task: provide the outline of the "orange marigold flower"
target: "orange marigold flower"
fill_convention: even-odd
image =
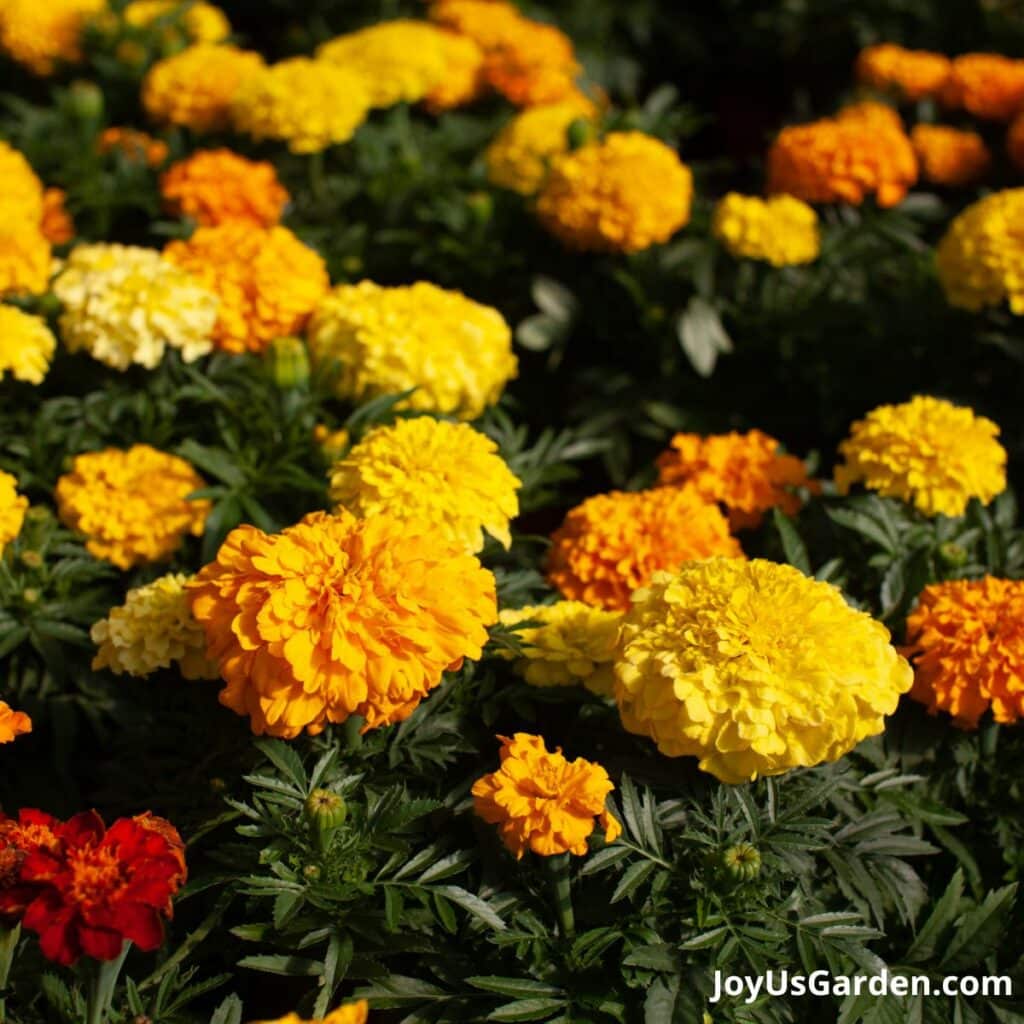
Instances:
[[[950,75],[941,93],[941,101],[951,108],[962,109],[979,118],[1006,121],[1012,118],[1024,104],[1024,60],[1015,60],[998,54],[980,53],[968,53],[953,59]]]
[[[37,75],[46,76],[53,74],[58,62],[77,63],[82,59],[81,42],[82,31],[88,18],[105,8],[107,0],[5,0],[0,7],[0,46],[15,60]]]
[[[0,701],[0,744],[10,743],[19,736],[30,733],[32,729],[32,723],[28,715],[23,712],[15,711],[5,701]]]
[[[949,76],[952,64],[945,55],[922,50],[910,50],[888,42],[864,48],[858,56],[856,67],[857,76],[860,81],[877,89],[896,93],[900,98],[913,102],[935,95],[940,91]]]
[[[598,822],[605,835],[605,843],[612,843],[621,833],[621,824],[606,810],[605,802],[614,787],[604,767],[581,758],[566,760],[559,746],[553,754],[547,750],[543,737],[517,732],[512,738],[499,736],[501,765],[498,770],[477,780],[472,788],[476,813],[488,823],[500,826],[500,834],[507,848],[520,860],[528,849],[541,856],[555,856],[567,853],[582,856],[588,852],[587,840]]]
[[[437,0],[431,6],[429,14],[431,19],[476,42],[485,52],[496,49],[513,36],[520,28],[520,24],[524,19],[516,6],[503,0]]]
[[[213,226],[230,221],[241,221],[267,228],[278,223],[290,198],[289,193],[279,182],[275,167],[267,162],[251,161],[227,149],[200,151],[172,165],[162,176],[160,184],[161,193],[169,212],[190,217],[202,226]]]
[[[180,545],[186,534],[201,536],[210,506],[209,500],[188,501],[188,495],[206,484],[186,460],[139,443],[128,450],[113,448],[75,456],[71,472],[59,478],[55,492],[59,515],[65,525],[85,535],[90,553],[123,569],[168,559]]]
[[[912,142],[925,180],[944,186],[956,187],[969,184],[984,176],[991,163],[991,155],[981,136],[974,132],[961,130],[948,126],[921,123],[913,128],[911,135]]]
[[[989,576],[977,581],[947,581],[926,586],[907,622],[907,654],[916,670],[911,696],[926,705],[933,714],[941,710],[950,713],[959,727],[975,729],[981,716],[990,708],[997,723],[1013,723],[1024,717],[1024,581],[1000,579]]]
[[[60,843],[57,832],[61,824],[57,819],[37,809],[22,808],[17,819],[8,818],[0,810],[0,922],[16,923],[39,891],[35,885],[25,882],[22,877],[22,867],[28,855],[40,850],[53,851],[59,849]]]
[[[887,130],[903,132],[904,128],[902,119],[898,111],[888,104],[872,100],[864,100],[841,107],[835,118],[840,121],[853,121],[871,125],[881,130]]]
[[[328,722],[342,722],[355,713],[366,719],[365,730],[405,719],[441,680],[443,672],[459,668],[464,658],[480,658],[488,628],[497,618],[494,577],[479,562],[430,527],[382,513],[364,521],[342,511],[333,516],[318,511],[280,534],[270,535],[249,525],[231,531],[214,560],[191,583],[193,616],[207,629],[208,657],[218,662],[226,687],[219,696],[222,704],[251,719],[252,731],[292,738],[304,731],[319,733]]]
[[[46,291],[51,267],[51,248],[38,223],[29,223],[15,219],[0,223],[0,297],[21,294],[41,294]]]
[[[1024,111],[1011,122],[1007,133],[1006,144],[1007,152],[1011,161],[1018,170],[1024,170]]]
[[[174,241],[165,248],[164,255],[218,295],[221,301],[219,315],[213,336],[216,345],[229,352],[262,351],[277,337],[301,333],[315,306],[328,291],[330,282],[323,259],[285,227],[264,228],[248,223],[234,221],[211,227],[200,227],[188,241]]]
[[[445,72],[442,78],[429,89],[424,98],[424,104],[431,113],[438,113],[467,105],[480,97],[484,90],[485,84],[483,77],[484,54],[480,46],[469,37],[446,31],[439,38],[445,66]]]
[[[795,489],[812,487],[803,461],[794,456],[780,453],[778,441],[757,429],[742,434],[736,432],[709,436],[681,433],[672,438],[669,448],[656,459],[660,483],[668,485],[690,485],[705,501],[722,503],[729,512],[731,526],[735,529],[759,525],[763,511],[777,507],[789,516],[798,512],[802,502]]]
[[[487,52],[484,59],[483,76],[488,84],[518,107],[557,102],[573,92],[575,81],[580,72],[571,40],[554,26],[521,18],[513,31],[507,33],[500,43]]]
[[[549,581],[566,597],[613,610],[626,610],[630,605],[630,595],[635,589],[646,585],[657,570],[676,570],[687,561],[718,555],[742,557],[741,547],[729,531],[727,520],[716,505],[707,501],[691,486],[635,492],[613,492],[592,497],[570,511],[559,529],[553,535],[547,566]]]
[[[141,131],[126,127],[113,126],[106,129],[100,134],[97,143],[98,150],[102,155],[117,150],[133,162],[146,164],[149,168],[157,168],[165,162],[169,152],[167,144],[162,140]]]
[[[369,1006],[366,1000],[359,1001],[341,1006],[330,1012],[326,1017],[313,1021],[306,1021],[293,1012],[273,1021],[266,1021],[252,1022],[252,1024],[367,1024],[368,1018]]]
[[[75,236],[76,231],[73,220],[65,206],[66,194],[64,190],[57,188],[49,188],[44,191],[43,202],[43,211],[41,223],[41,232],[51,245],[61,245],[70,242]]]

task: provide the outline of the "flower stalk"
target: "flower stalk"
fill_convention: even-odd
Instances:
[[[131,945],[130,941],[125,941],[120,954],[114,960],[98,962],[93,968],[89,986],[86,1024],[107,1024],[112,1000],[119,976]]]
[[[546,862],[550,877],[559,932],[562,939],[571,939],[575,937],[575,921],[571,895],[570,866],[571,854],[565,853],[547,858]]]

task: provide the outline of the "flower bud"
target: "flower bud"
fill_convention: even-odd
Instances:
[[[723,854],[722,862],[726,872],[738,881],[747,881],[756,877],[760,873],[761,863],[761,857],[759,851],[749,843],[740,843],[728,848]]]
[[[493,215],[494,202],[492,194],[481,191],[476,191],[467,195],[466,202],[477,223],[483,225],[488,224]]]
[[[32,550],[27,550],[20,553],[20,560],[22,564],[31,569],[40,569],[44,563],[43,557],[38,551]]]
[[[22,593],[22,598],[25,603],[31,605],[38,603],[41,595],[38,589],[34,588],[26,588]]]
[[[314,840],[321,851],[325,851],[329,846],[334,833],[344,824],[347,816],[347,807],[345,801],[339,794],[323,789],[315,789],[306,800],[305,811]]]
[[[274,339],[267,350],[265,356],[266,365],[271,378],[280,389],[287,389],[302,386],[308,382],[310,373],[308,354],[305,342],[296,337],[287,336]]]
[[[939,556],[944,565],[950,568],[959,568],[967,563],[969,555],[968,551],[962,546],[954,542],[946,542],[939,546]]]
[[[104,100],[102,91],[95,83],[83,80],[77,80],[71,83],[68,94],[71,111],[84,120],[95,120],[101,117],[104,107]]]
[[[569,124],[567,131],[567,138],[570,150],[575,150],[593,141],[595,137],[595,125],[590,119],[583,117],[578,117]]]

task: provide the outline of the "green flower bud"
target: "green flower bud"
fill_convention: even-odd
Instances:
[[[303,870],[303,876],[309,881],[314,882],[319,880],[322,874],[321,869],[317,864],[307,864]]]
[[[40,569],[44,563],[44,559],[38,551],[32,550],[25,550],[20,555],[20,560],[25,566],[31,569]]]
[[[749,843],[740,843],[727,849],[722,856],[723,865],[728,874],[737,880],[744,881],[753,879],[759,874],[761,866],[761,857],[759,851]]]
[[[962,546],[954,542],[946,542],[939,546],[939,555],[944,565],[950,568],[959,568],[967,563],[969,555],[968,551]]]
[[[466,196],[466,202],[476,222],[481,225],[489,223],[493,215],[494,203],[493,197],[490,193],[482,191],[475,191]]]
[[[323,789],[316,789],[308,797],[305,804],[305,811],[313,838],[320,850],[324,851],[328,848],[335,833],[345,822],[347,815],[347,807],[345,801],[339,794]]]
[[[84,120],[93,120],[101,117],[104,107],[104,100],[102,90],[93,82],[82,80],[77,80],[71,83],[68,94],[71,111]]]
[[[38,603],[41,595],[39,590],[35,588],[26,588],[22,593],[22,598],[25,603],[31,605]]]
[[[567,138],[570,150],[575,150],[595,140],[595,126],[592,120],[584,117],[578,117],[569,124],[567,131]]]
[[[310,373],[308,353],[305,343],[300,338],[288,336],[274,339],[267,350],[265,356],[266,365],[271,378],[280,389],[287,389],[302,386],[308,382]]]

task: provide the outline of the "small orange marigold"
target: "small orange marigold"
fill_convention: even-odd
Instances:
[[[102,154],[118,151],[133,163],[143,163],[150,168],[157,168],[166,161],[169,151],[167,144],[161,139],[153,137],[147,133],[126,127],[112,126],[102,132],[97,141],[97,149]]]
[[[915,102],[937,94],[948,78],[951,68],[951,61],[945,55],[923,50],[910,50],[891,43],[884,43],[865,48],[858,56],[856,67],[857,76],[860,81],[877,89],[894,92],[897,96],[910,102]]]
[[[1015,60],[998,54],[982,53],[968,53],[953,59],[950,75],[941,93],[941,101],[950,108],[963,109],[977,117],[990,120],[1007,121],[1019,111],[1024,103],[1024,60]]]
[[[947,126],[921,123],[912,128],[911,138],[924,180],[943,186],[954,187],[970,184],[984,176],[991,164],[991,155],[980,134]]]
[[[573,92],[580,67],[576,60],[571,40],[555,26],[521,18],[513,30],[504,37],[499,44],[488,51],[484,57],[483,76],[488,84],[512,103],[520,107],[557,102]]]
[[[23,712],[15,711],[5,701],[0,701],[0,744],[10,743],[19,736],[32,732],[32,722],[28,715]]]
[[[62,245],[71,241],[75,236],[75,228],[73,220],[65,206],[66,194],[64,190],[57,188],[49,188],[44,191],[43,202],[43,212],[40,227],[45,238],[52,245]]]

